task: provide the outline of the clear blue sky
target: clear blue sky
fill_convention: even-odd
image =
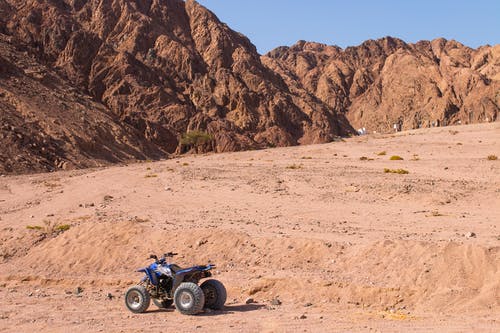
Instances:
[[[199,0],[197,1],[212,11],[233,29],[246,35],[257,47],[260,53],[264,53],[278,46],[294,44],[298,40],[314,41],[344,47],[358,45],[365,40],[389,36],[397,37],[409,42],[440,37],[457,40],[472,47],[488,44],[492,45],[500,43],[500,0],[342,0]]]

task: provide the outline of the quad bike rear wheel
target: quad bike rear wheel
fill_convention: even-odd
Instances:
[[[203,290],[205,297],[205,308],[213,309],[214,310],[218,310],[222,309],[226,301],[227,297],[227,293],[225,288],[223,284],[217,280],[212,279],[204,281],[201,285],[201,289]]]
[[[205,302],[205,298],[203,290],[197,284],[189,282],[184,282],[175,290],[174,297],[174,302],[177,310],[183,314],[188,315],[194,315],[200,313],[203,309]]]
[[[167,300],[153,299],[153,302],[158,308],[163,309],[169,308],[173,303],[173,300]]]
[[[150,305],[151,299],[149,293],[144,286],[133,286],[126,291],[125,298],[125,303],[127,307],[131,312],[136,313],[142,313],[146,311]]]

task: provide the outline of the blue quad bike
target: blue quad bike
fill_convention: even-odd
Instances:
[[[146,311],[150,305],[151,299],[158,308],[163,309],[170,307],[174,303],[177,310],[181,313],[187,315],[194,315],[202,312],[204,308],[216,310],[222,309],[226,301],[227,296],[225,287],[220,281],[212,279],[206,280],[199,286],[199,280],[211,277],[211,271],[215,266],[210,264],[205,266],[196,266],[184,269],[174,264],[167,262],[167,258],[171,258],[178,254],[170,252],[165,254],[160,259],[155,255],[151,255],[149,259],[154,259],[154,263],[137,271],[145,274],[138,285],[129,288],[125,295],[125,303],[128,309],[134,313],[142,313]]]

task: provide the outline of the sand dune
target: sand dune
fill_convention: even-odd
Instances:
[[[493,124],[421,130],[385,136],[365,136],[331,144],[201,156],[186,156],[178,159],[109,168],[0,178],[0,294],[4,299],[0,312],[0,331],[10,332],[15,326],[22,331],[134,331],[146,325],[154,330],[168,329],[191,332],[199,328],[205,331],[281,332],[298,331],[343,331],[347,332],[384,331],[495,332],[500,330],[500,163],[486,159],[490,155],[500,155],[500,124]],[[146,264],[148,254],[179,251],[178,264],[187,265],[212,262],[217,264],[216,276],[228,286],[229,296],[225,311],[187,318],[173,311],[151,312],[142,316],[130,314],[123,305],[123,291],[141,276],[133,270]],[[409,170],[409,175],[385,173],[385,168]],[[256,304],[244,304],[248,297],[255,298]],[[390,161],[392,155],[402,156],[402,161]],[[280,298],[282,305],[272,305],[274,298]],[[76,287],[84,291],[76,296]]]

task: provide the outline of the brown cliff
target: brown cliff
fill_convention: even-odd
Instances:
[[[205,149],[220,152],[252,148],[326,142],[352,131],[347,122],[333,112],[322,102],[305,91],[291,92],[281,78],[263,64],[255,48],[245,36],[235,32],[219,21],[215,15],[194,1],[170,0],[137,1],[123,0],[52,1],[27,1],[7,0],[4,9],[10,11],[4,31],[32,57],[48,68],[58,73],[63,79],[112,113],[119,123],[133,127],[144,140],[162,150],[171,153],[179,151],[181,135],[194,129],[208,132],[214,139]]]
[[[52,171],[59,168],[89,167],[132,159],[159,158],[166,155],[164,150],[145,141],[137,130],[120,122],[118,118],[107,109],[70,85],[55,72],[42,65],[11,44],[12,40],[0,34],[0,173],[15,172]]]
[[[462,124],[497,120],[500,107],[500,45],[482,47],[476,50],[467,47],[457,42],[438,39],[431,42],[425,40],[415,44],[408,44],[398,39],[389,37],[375,41],[370,40],[357,47],[350,47],[344,50],[337,47],[314,43],[300,42],[289,48],[283,47],[272,51],[263,58],[264,63],[281,75],[289,85],[304,89],[315,95],[337,112],[344,113],[352,125],[357,128],[364,127],[372,131],[387,132],[393,130],[393,124],[400,123],[403,129],[410,129],[440,124]]]
[[[393,123],[401,122],[404,129],[427,125],[431,122],[447,123],[489,121],[497,119],[499,103],[499,46],[474,50],[452,41],[439,40],[410,44],[391,38],[367,42],[358,47],[343,49],[312,43],[300,42],[291,48],[281,47],[262,57],[246,37],[232,30],[212,13],[193,0],[0,0],[0,145],[0,172],[19,172],[53,170],[63,167],[85,167],[135,159],[161,159],[175,152],[185,152],[194,147],[183,143],[182,136],[191,131],[206,132],[209,139],[193,150],[222,152],[267,147],[328,142],[354,132],[352,125],[374,131],[389,131]]]

